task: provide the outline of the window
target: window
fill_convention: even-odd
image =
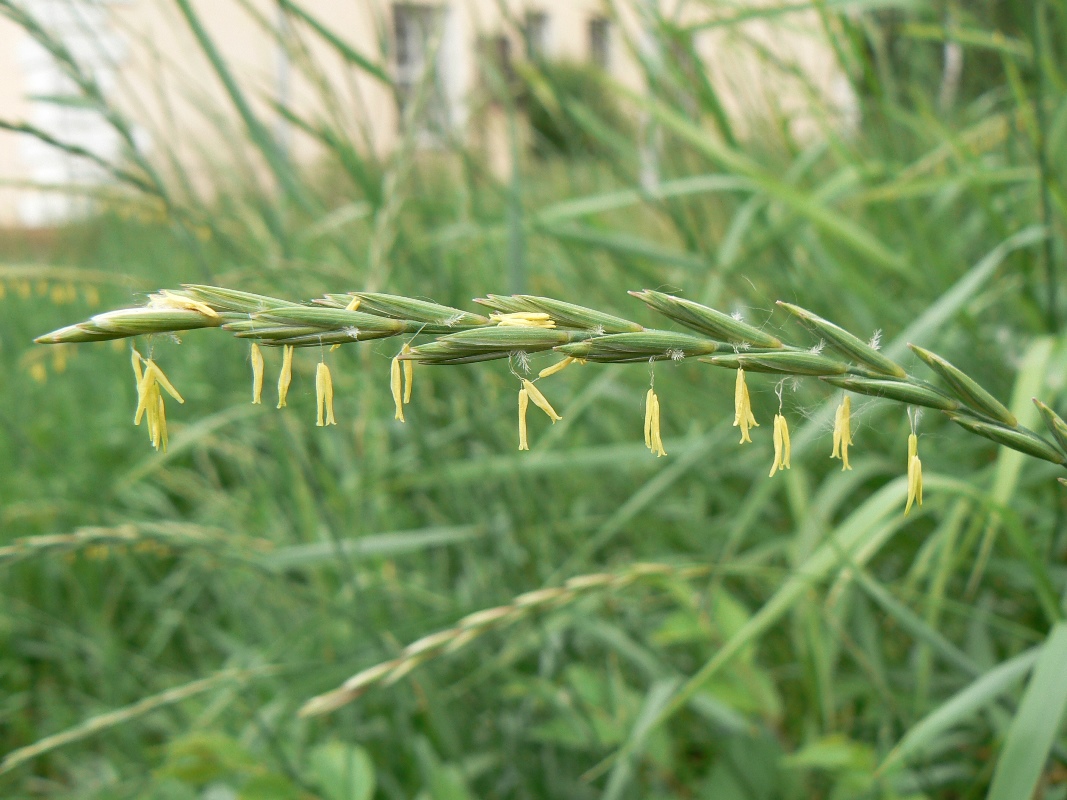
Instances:
[[[420,81],[425,80],[429,84],[424,89],[427,93],[419,118],[415,123],[423,134],[437,139],[447,132],[449,117],[443,70],[446,60],[442,58],[441,36],[444,28],[445,14],[442,8],[430,5],[398,4],[393,6],[396,62],[396,88],[401,127],[419,88]],[[428,64],[436,40],[437,50],[436,64]]]
[[[540,61],[546,59],[549,54],[549,21],[548,14],[542,11],[528,11],[525,16],[523,30],[527,59],[531,61]]]
[[[590,20],[588,25],[589,43],[589,55],[592,63],[604,70],[609,70],[611,56],[610,39],[611,29],[610,20],[605,17],[595,17]]]
[[[480,38],[478,44],[479,54],[479,60],[482,66],[482,84],[493,93],[513,84],[515,80],[515,74],[512,62],[511,41],[505,34]]]

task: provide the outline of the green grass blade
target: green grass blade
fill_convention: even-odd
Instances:
[[[1051,630],[1039,657],[1021,703],[1008,731],[1007,738],[997,762],[987,800],[1016,800],[1033,797],[1042,774],[1051,749],[1061,729],[1067,706],[1067,623],[1058,623]]]
[[[884,773],[919,754],[927,747],[938,742],[947,731],[964,721],[968,720],[1008,691],[1032,669],[1042,652],[1041,648],[1033,648],[994,667],[943,703],[934,711],[913,726],[890,752],[878,768],[877,773]],[[1030,795],[1017,795],[1024,798]]]
[[[279,570],[333,563],[340,557],[356,558],[387,557],[424,550],[430,548],[467,542],[485,534],[485,525],[462,525],[410,530],[368,535],[332,542],[321,542],[305,545],[295,545],[277,550],[262,557],[262,563],[269,568]]]

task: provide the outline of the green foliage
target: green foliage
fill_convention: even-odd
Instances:
[[[914,4],[812,4],[862,104],[859,128],[846,134],[827,108],[807,139],[781,114],[731,131],[709,69],[691,59],[694,30],[650,12],[662,59],[641,64],[653,94],[607,93],[622,119],[585,100],[560,110],[583,157],[522,159],[505,183],[460,144],[423,154],[408,136],[390,157],[377,157],[341,112],[350,110],[295,43],[292,61],[323,99],[322,116],[283,108],[295,127],[323,144],[321,163],[300,169],[272,155],[249,87],[234,77],[213,147],[240,155],[199,195],[196,160],[113,166],[139,193],[102,203],[101,215],[42,239],[6,233],[0,246],[0,594],[0,795],[69,798],[433,798],[941,798],[1064,796],[1063,657],[1065,498],[1058,468],[959,429],[932,411],[918,421],[926,503],[904,519],[907,419],[899,405],[855,395],[851,472],[828,457],[835,399],[818,380],[780,386],[777,374],[748,376],[758,428],[743,449],[731,424],[734,375],[694,362],[571,367],[541,384],[564,420],[531,417],[531,453],[515,452],[515,380],[504,361],[453,368],[418,367],[406,425],[393,421],[387,371],[397,343],[372,341],[327,354],[334,376],[339,426],[314,428],[314,355],[298,354],[287,410],[249,406],[248,344],[208,330],[142,340],[188,401],[170,410],[170,451],[155,455],[132,424],[135,396],[128,351],[107,342],[48,350],[31,338],[109,308],[137,305],[156,287],[207,282],[277,297],[315,297],[340,288],[428,299],[458,309],[522,276],[530,295],[561,298],[648,326],[657,318],[623,290],[643,285],[733,313],[775,340],[794,341],[800,328],[772,308],[780,298],[867,339],[881,329],[881,355],[911,372],[922,365],[907,343],[943,355],[947,391],[960,370],[1000,401],[1021,426],[1059,437],[1067,396],[1062,280],[1067,145],[1062,3],[952,5],[953,19]],[[434,656],[328,715],[300,718],[303,704],[434,632],[544,589],[543,603]],[[294,32],[382,82],[389,72],[287,0]],[[653,459],[641,443],[641,404],[653,371],[669,458]],[[770,416],[781,407],[793,430],[792,468],[768,480]],[[945,38],[962,42],[964,73],[952,103],[940,108]],[[734,16],[792,18],[757,7],[717,10],[708,25],[745,37]],[[657,181],[642,181],[643,146],[659,130]],[[638,580],[617,581],[644,561],[663,565]],[[89,104],[107,104],[85,80],[76,83]],[[653,130],[640,140],[626,120],[642,118]],[[530,356],[535,371],[559,359],[550,353]],[[176,144],[154,131],[164,162]],[[782,66],[761,50],[767,72]]]
[[[528,123],[534,153],[543,158],[556,156],[571,159],[609,156],[611,147],[604,140],[606,134],[612,138],[632,136],[631,125],[605,74],[598,68],[581,63],[561,62],[540,62],[535,66],[529,66],[521,72],[523,80],[518,102]]]

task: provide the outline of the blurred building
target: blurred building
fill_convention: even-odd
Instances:
[[[648,34],[643,23],[654,0],[610,4],[603,0],[444,0],[440,2],[307,0],[189,0],[189,8],[241,89],[250,113],[291,159],[314,160],[316,137],[292,117],[344,127],[361,148],[386,154],[399,142],[406,108],[419,100],[417,146],[432,147],[444,137],[478,137],[497,163],[505,156],[504,126],[483,118],[471,125],[472,96],[522,60],[564,60],[594,64],[631,89],[645,90],[640,60],[657,59],[657,39]],[[107,165],[122,165],[134,148],[165,172],[185,164],[184,180],[213,181],[227,165],[249,160],[247,127],[176,0],[22,0],[22,7],[80,67],[77,74],[18,25],[0,16],[0,121],[27,125],[82,155],[74,155],[30,135],[0,130],[0,226],[51,226],[90,209],[89,197],[114,182]],[[827,103],[845,112],[854,105],[849,88],[813,17],[805,13],[752,19],[735,26],[710,25],[693,40],[728,113],[740,120],[769,109],[787,114],[802,136],[810,103]],[[79,99],[88,87],[105,95],[131,124],[119,127]],[[436,67],[432,83],[418,92],[430,58]],[[786,67],[771,71],[761,49]],[[709,13],[704,5],[688,14]]]

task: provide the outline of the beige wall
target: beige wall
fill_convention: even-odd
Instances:
[[[206,194],[221,176],[264,181],[266,172],[246,145],[242,125],[173,0],[95,0],[107,19],[93,18],[109,42],[106,57],[94,57],[111,96],[137,123],[137,146],[165,171],[175,162],[183,164],[196,192]],[[286,65],[276,40],[235,0],[193,0],[196,9],[265,126],[276,134],[281,124],[265,98],[276,97],[283,82],[294,109],[305,119],[329,115],[333,124],[350,132],[357,145],[384,154],[397,143],[398,113],[391,91],[374,77],[345,65],[331,47],[299,25],[295,26],[322,81],[318,86],[293,62]],[[774,109],[795,114],[802,133],[807,108],[828,98],[840,106],[843,80],[812,16],[794,14],[782,25],[751,23],[730,30],[714,29],[699,40],[728,110],[740,121]],[[516,27],[529,9],[545,12],[549,18],[548,57],[581,61],[589,59],[588,22],[607,7],[599,0],[507,0],[505,21],[498,0],[452,0],[439,62],[444,63],[454,122],[465,123],[467,94],[480,80],[475,43],[479,37],[508,31],[513,57],[522,58],[524,47]],[[40,166],[60,159],[14,135],[0,132],[0,224],[50,224],[85,207],[56,198],[47,203],[23,188],[1,185],[33,180],[99,182],[97,173]],[[392,41],[393,11],[388,0],[305,0],[302,6],[369,59],[385,63],[380,41]],[[27,102],[26,35],[0,18],[0,118],[55,123],[54,109]],[[636,90],[642,86],[640,69],[629,50],[649,47],[640,22],[638,0],[613,6],[611,76]],[[812,89],[769,72],[752,45],[753,41],[801,67]],[[64,134],[89,136],[92,147],[114,156],[122,144],[114,137],[85,133],[93,125],[68,118]],[[318,149],[310,137],[283,124],[295,158],[313,160]],[[278,24],[277,6],[270,0],[253,0],[251,7],[268,27]],[[678,17],[687,21],[708,10],[679,5]],[[491,119],[471,135],[497,139]],[[71,0],[37,0],[30,7],[45,8]],[[74,38],[85,32],[74,25]],[[337,97],[327,103],[324,91]]]
[[[24,99],[25,89],[21,70],[17,58],[17,44],[21,34],[14,26],[0,15],[0,119],[21,120],[27,116],[28,105]],[[0,225],[15,220],[16,188],[4,185],[4,181],[18,180],[24,177],[24,171],[18,148],[18,137],[12,133],[0,130]]]

